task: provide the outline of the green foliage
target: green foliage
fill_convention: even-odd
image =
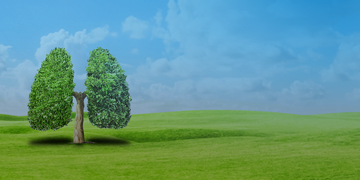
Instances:
[[[51,129],[56,130],[63,127],[72,121],[71,118],[71,114],[73,102],[73,94],[76,83],[73,83],[74,73],[72,69],[71,57],[64,48],[56,48],[47,55],[36,75],[29,95],[29,103],[28,120],[32,129],[44,131]]]
[[[130,111],[130,103],[131,99],[127,82],[126,81],[126,75],[124,75],[124,71],[116,60],[116,58],[110,54],[108,49],[97,48],[90,53],[90,58],[88,59],[87,78],[84,85],[88,88],[85,92],[88,98],[88,105],[87,105],[89,121],[95,126],[102,128],[108,128],[117,129],[126,127],[131,118]]]

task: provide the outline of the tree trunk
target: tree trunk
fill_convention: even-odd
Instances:
[[[76,99],[77,102],[76,109],[75,126],[74,130],[73,143],[94,143],[92,142],[85,142],[83,126],[84,116],[84,100],[87,94],[80,92],[79,93],[74,91],[73,95]]]

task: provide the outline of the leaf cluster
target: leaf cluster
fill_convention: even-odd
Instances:
[[[90,52],[90,58],[88,59],[87,78],[84,85],[88,88],[85,92],[88,98],[88,105],[87,105],[89,121],[95,126],[102,128],[108,128],[117,129],[126,127],[131,118],[130,111],[130,101],[132,100],[129,93],[129,88],[126,79],[126,75],[124,75],[124,71],[116,60],[116,58],[109,53],[109,50],[100,47]]]
[[[46,55],[46,58],[35,76],[35,79],[31,87],[31,91],[29,95],[29,103],[28,120],[32,129],[44,131],[51,129],[56,130],[63,127],[72,121],[71,116],[73,101],[72,95],[76,84],[73,83],[74,73],[70,54],[68,54],[64,48],[56,48]]]

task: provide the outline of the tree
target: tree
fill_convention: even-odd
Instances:
[[[84,92],[74,92],[75,83],[73,83],[74,72],[72,69],[71,56],[66,52],[64,48],[56,48],[47,55],[45,60],[42,64],[33,84],[29,96],[29,105],[28,120],[32,129],[44,131],[51,129],[56,130],[65,126],[71,121],[72,96],[74,96],[77,102],[73,143],[92,143],[90,142],[85,142],[83,126],[84,108],[84,99],[88,96],[88,111],[89,121],[95,126],[102,128],[107,128],[118,129],[126,127],[131,118],[130,111],[130,103],[131,99],[124,71],[116,60],[116,58],[111,55],[107,49],[98,48],[90,52],[90,58],[88,59],[87,76],[85,83],[87,90]]]

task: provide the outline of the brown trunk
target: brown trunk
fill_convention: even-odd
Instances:
[[[94,143],[92,142],[85,142],[83,126],[84,116],[84,100],[87,94],[80,92],[79,93],[74,91],[73,95],[76,99],[77,102],[76,109],[75,126],[74,130],[73,143]]]

